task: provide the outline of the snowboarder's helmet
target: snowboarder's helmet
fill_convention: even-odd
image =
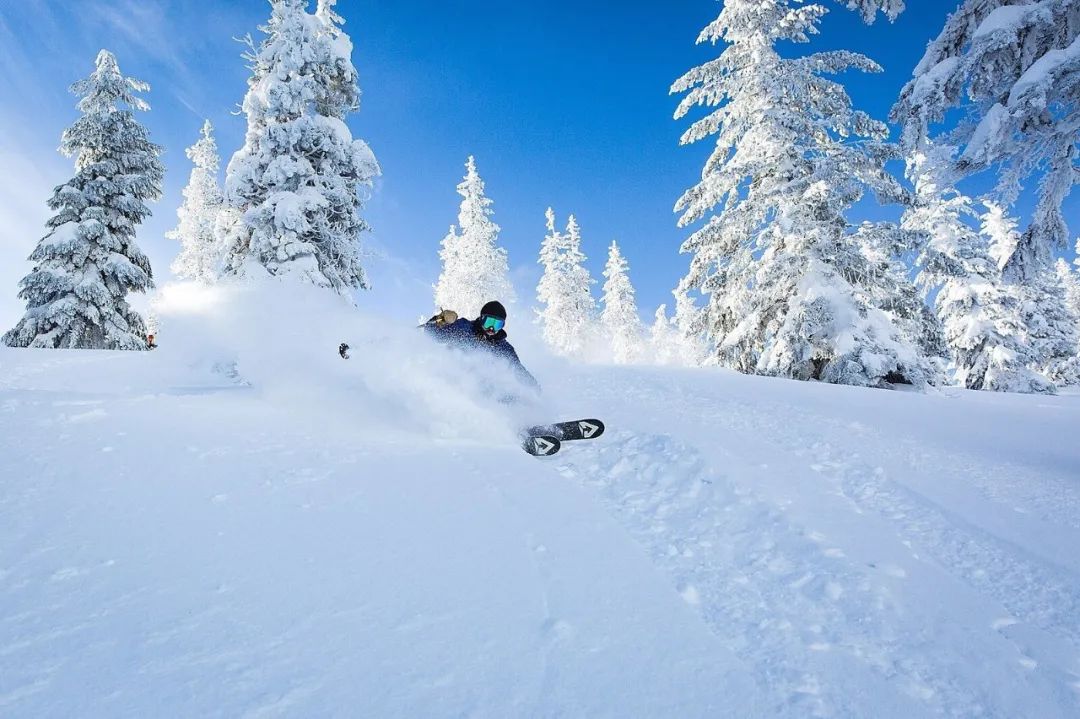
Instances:
[[[499,301],[490,301],[483,306],[480,313],[481,317],[494,317],[506,321],[507,313],[505,308]]]

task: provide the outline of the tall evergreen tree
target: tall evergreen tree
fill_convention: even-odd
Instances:
[[[337,0],[320,0],[316,14],[307,13],[308,0],[271,0],[272,10],[263,42],[248,58],[253,69],[243,107],[249,125],[244,146],[235,153],[227,169],[226,198],[229,207],[220,224],[221,240],[227,244],[225,272],[239,275],[250,260],[259,263],[271,274],[293,274],[341,293],[368,286],[362,263],[361,235],[370,228],[360,213],[368,192],[381,169],[366,142],[353,138],[344,118],[358,109],[360,96],[349,37],[341,29],[342,20],[333,10]]]
[[[466,164],[466,174],[456,190],[463,198],[460,206],[457,229],[453,225],[443,241],[440,253],[443,269],[435,289],[435,303],[441,309],[452,309],[467,317],[475,317],[485,303],[492,300],[511,303],[516,300],[509,277],[507,251],[498,245],[499,226],[493,222],[492,202],[485,194],[485,184],[478,174],[474,158],[470,155]]]
[[[675,114],[678,119],[700,104],[719,108],[693,124],[681,139],[685,145],[716,134],[716,148],[703,169],[701,182],[686,192],[677,203],[681,228],[700,221],[719,206],[719,211],[686,241],[682,251],[694,254],[685,285],[706,295],[704,328],[720,363],[747,372],[858,385],[885,386],[898,382],[926,385],[935,374],[927,357],[878,306],[870,262],[844,215],[869,189],[885,202],[904,199],[903,190],[883,167],[895,151],[884,143],[889,128],[852,108],[845,88],[824,76],[851,68],[875,73],[881,69],[867,57],[849,52],[826,52],[793,59],[782,56],[774,46],[780,41],[806,42],[827,10],[820,4],[801,5],[790,0],[726,0],[718,18],[701,33],[698,42],[728,43],[718,58],[685,74],[671,90],[686,93]],[[901,3],[848,3],[871,18],[880,7],[895,16]]]
[[[184,202],[177,211],[179,223],[175,229],[166,234],[166,238],[181,242],[181,251],[170,267],[178,277],[206,283],[213,283],[218,275],[221,255],[216,237],[216,227],[223,200],[217,177],[220,161],[211,123],[208,119],[204,124],[201,138],[192,146],[186,150],[186,155],[194,164],[188,184],[183,192]]]
[[[642,353],[642,327],[635,299],[635,291],[628,276],[629,266],[614,240],[609,249],[609,255],[603,275],[606,279],[603,289],[601,321],[611,346],[614,361],[618,364],[626,364],[639,360]]]
[[[16,347],[69,348],[133,350],[146,349],[146,327],[143,318],[128,305],[126,298],[130,292],[144,292],[153,286],[151,264],[135,243],[136,228],[151,213],[145,203],[160,198],[164,170],[159,158],[162,149],[150,141],[148,131],[135,119],[134,110],[146,111],[150,108],[138,94],[150,90],[147,84],[122,75],[115,57],[104,49],[98,54],[94,73],[70,88],[80,99],[78,106],[83,115],[63,134],[59,151],[75,160],[75,176],[55,190],[47,205],[57,213],[47,221],[48,232],[28,259],[35,263],[32,271],[20,283],[19,297],[27,301],[27,311],[18,325],[2,337],[5,344]]]
[[[590,286],[595,283],[584,265],[586,257],[581,250],[580,228],[572,214],[569,219],[566,232],[559,232],[555,226],[555,215],[549,207],[546,214],[548,232],[541,246],[539,262],[545,268],[537,288],[537,299],[545,306],[538,313],[544,340],[556,353],[565,356],[580,356],[585,352],[596,318],[596,309]]]
[[[956,165],[963,174],[999,167],[998,196],[1007,204],[1012,204],[1028,177],[1042,172],[1038,204],[1028,230],[1018,237],[1016,247],[1003,264],[1004,279],[1013,284],[1030,284],[1049,268],[1052,248],[1064,246],[1069,233],[1062,209],[1063,200],[1080,178],[1080,102],[1076,91],[1080,84],[1080,0],[963,0],[935,40],[931,42],[894,108],[892,118],[906,126],[906,134],[916,143],[928,135],[930,123],[941,121],[950,110],[961,108],[970,118],[946,134],[948,142],[963,148]]]

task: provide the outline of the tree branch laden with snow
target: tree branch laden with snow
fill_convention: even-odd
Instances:
[[[894,108],[891,117],[907,127],[905,134],[914,147],[930,133],[930,124],[942,121],[950,110],[961,109],[970,117],[946,134],[946,141],[963,149],[955,167],[967,175],[993,167],[999,168],[997,195],[1005,204],[1013,204],[1028,178],[1041,175],[1038,204],[1031,222],[1004,268],[1005,279],[1013,283],[1030,281],[1049,267],[1051,249],[1063,247],[1069,235],[1061,204],[1080,177],[1080,0],[964,0],[929,46]]]

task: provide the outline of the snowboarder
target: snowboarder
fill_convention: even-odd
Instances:
[[[539,392],[539,382],[525,369],[512,345],[506,339],[505,325],[507,313],[505,308],[499,301],[491,301],[484,305],[475,321],[459,317],[454,310],[442,310],[420,326],[438,341],[449,345],[488,352],[507,361],[515,371],[521,381]],[[585,419],[523,428],[519,432],[522,448],[532,455],[546,457],[557,453],[565,441],[590,440],[600,437],[605,431],[604,423],[598,419]],[[349,359],[349,344],[342,342],[337,350],[343,359]],[[508,396],[499,400],[505,403],[515,403],[521,398]]]
[[[475,348],[485,350],[508,361],[522,382],[538,390],[539,385],[535,378],[526,370],[512,345],[507,340],[507,334],[504,328],[507,316],[506,308],[499,301],[492,301],[484,304],[479,316],[474,320],[459,318],[453,310],[443,310],[422,326],[437,340],[444,343],[468,349]]]

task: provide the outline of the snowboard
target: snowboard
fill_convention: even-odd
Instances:
[[[597,419],[586,419],[536,426],[525,429],[522,433],[524,450],[535,456],[549,456],[558,452],[563,442],[591,439],[595,439],[602,435],[605,429],[603,422]]]

